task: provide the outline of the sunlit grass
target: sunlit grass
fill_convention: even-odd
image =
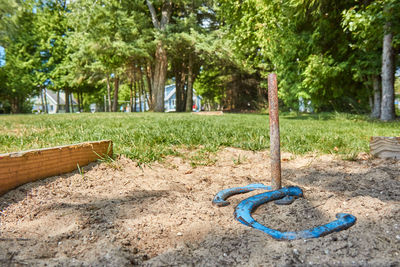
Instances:
[[[110,139],[114,142],[114,150],[116,154],[124,155],[141,163],[150,162],[161,159],[168,155],[179,155],[182,148],[191,150],[201,148],[199,156],[214,152],[223,147],[236,147],[248,150],[263,150],[269,147],[268,115],[242,114],[225,114],[221,116],[199,116],[191,114],[123,113],[97,113],[95,114],[76,114],[0,116],[0,149],[1,153],[97,140]],[[384,123],[376,121],[370,121],[366,117],[334,113],[327,113],[318,115],[306,115],[284,114],[280,116],[282,150],[296,154],[302,154],[310,152],[319,153],[332,153],[347,157],[369,151],[368,144],[371,136],[400,136],[400,122]]]

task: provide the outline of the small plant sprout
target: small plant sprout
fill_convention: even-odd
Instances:
[[[237,158],[232,158],[233,162],[235,165],[239,165],[243,163],[248,159],[246,158],[248,157],[244,156],[241,157],[240,153]]]
[[[115,170],[122,170],[122,166],[111,156],[109,156],[111,148],[111,146],[109,146],[106,154],[100,155],[94,151],[93,152],[97,155],[99,159],[98,160],[99,162],[104,163],[109,167]]]
[[[81,168],[79,165],[79,163],[77,163],[77,167],[80,175],[81,175],[83,180],[85,180],[85,173],[83,167]]]

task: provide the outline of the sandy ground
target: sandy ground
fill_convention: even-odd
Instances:
[[[299,199],[289,206],[278,206],[272,203],[261,206],[253,215],[257,220],[269,227],[284,231],[302,230],[332,221],[338,212],[346,212],[357,216],[357,223],[347,230],[316,239],[289,241],[276,241],[264,233],[243,225],[233,219],[234,208],[243,198],[261,192],[253,192],[232,197],[230,206],[219,208],[211,205],[211,201],[215,193],[225,188],[260,182],[270,184],[268,152],[252,152],[226,148],[217,154],[215,165],[192,167],[187,160],[171,157],[162,162],[140,168],[131,160],[121,159],[114,163],[93,164],[85,168],[84,176],[76,172],[24,185],[0,197],[0,266],[128,266],[133,265],[156,266],[302,266],[320,264],[334,266],[400,266],[400,161],[371,159],[364,155],[355,161],[343,161],[327,155],[298,157],[287,154],[282,155],[283,185],[298,185],[305,191],[305,198]]]

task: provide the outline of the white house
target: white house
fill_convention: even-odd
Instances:
[[[176,111],[176,88],[175,84],[173,84],[165,86],[164,110],[166,112],[172,112]],[[136,98],[136,112],[149,110],[149,105],[148,105],[146,96],[142,96],[140,102],[138,98],[137,100]],[[193,111],[200,111],[202,106],[201,105],[202,96],[197,95],[195,90],[193,90]],[[128,100],[127,102],[126,100],[120,108],[121,111],[126,112],[130,112],[130,108]]]
[[[175,84],[172,84],[165,87],[165,98],[164,100],[165,104],[164,106],[165,112],[171,112],[176,111],[176,88]],[[193,111],[200,111],[201,109],[201,103],[202,97],[196,94],[196,92],[193,88]]]
[[[48,113],[51,114],[57,113],[57,92],[47,89],[42,90],[44,91],[46,96]],[[37,96],[36,96],[31,99],[31,103],[33,104],[32,108],[32,112],[37,113],[42,113],[43,111],[43,101],[41,95]],[[64,91],[60,91],[59,96],[59,106],[58,113],[65,113],[65,93]],[[72,101],[72,108],[70,104],[70,107],[71,111],[78,111],[78,104],[76,100],[73,96],[74,95],[70,94],[70,101]]]

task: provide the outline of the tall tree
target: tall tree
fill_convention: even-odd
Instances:
[[[5,100],[10,104],[12,113],[19,113],[23,111],[24,104],[29,97],[39,93],[41,88],[37,88],[33,74],[41,63],[41,59],[38,47],[37,30],[35,26],[35,22],[37,18],[33,10],[33,5],[31,1],[25,1],[20,3],[16,2],[5,2],[11,3],[14,8],[4,9],[0,4],[2,20],[0,24],[0,45],[4,47],[5,51],[5,64],[1,69],[3,80],[0,86],[0,101]]]
[[[168,40],[168,52],[175,79],[176,87],[177,104],[176,105],[177,111],[192,111],[193,103],[193,85],[200,71],[200,67],[205,63],[201,55],[202,46],[210,46],[205,37],[211,35],[215,29],[214,25],[216,21],[215,13],[212,1],[205,1],[193,0],[191,1],[180,1],[174,4],[170,32]]]
[[[385,23],[385,33],[383,39],[382,65],[382,101],[380,119],[384,121],[392,120],[395,118],[394,99],[394,79],[395,67],[394,60],[395,56],[394,49],[392,45],[393,39],[393,31],[392,33],[390,22]]]
[[[154,111],[159,112],[164,112],[165,82],[167,77],[168,61],[167,56],[167,52],[162,39],[166,33],[166,29],[169,23],[172,11],[172,0],[166,0],[162,1],[161,9],[161,18],[159,21],[158,17],[159,17],[154,6],[152,2],[148,0],[146,0],[151,16],[154,27],[160,35],[157,44],[154,59],[154,68],[152,80],[153,105]]]
[[[393,44],[394,33],[396,20],[397,19],[397,24],[400,24],[398,21],[400,17],[398,14],[400,11],[400,2],[388,1],[383,4],[383,13],[385,18],[383,42],[382,63],[382,101],[380,119],[384,121],[395,120],[394,94],[395,58],[395,50]],[[393,14],[397,11],[397,17]],[[396,24],[397,28],[400,26]]]
[[[374,95],[373,106],[371,116],[385,121],[395,119],[394,104],[394,92],[395,52],[400,39],[400,4],[398,1],[390,0],[385,1],[377,0],[375,1],[363,1],[343,12],[344,22],[343,20],[344,29],[350,31],[354,38],[351,45],[355,50],[357,55],[356,59],[363,64],[355,64],[358,73],[368,73],[372,75],[368,82],[372,84]]]
[[[106,84],[109,110],[118,111],[119,88],[120,84],[127,72],[126,66],[139,54],[145,57],[147,45],[150,34],[146,31],[149,28],[147,20],[142,17],[145,10],[143,3],[128,1],[113,1],[109,0],[97,1],[78,0],[73,2],[72,11],[69,16],[74,30],[69,37],[71,44],[74,44],[74,52],[71,57],[76,69],[80,69],[84,73],[85,79],[89,79],[93,82],[102,82]],[[112,83],[114,86],[114,93],[111,92]]]
[[[366,5],[356,5],[351,8],[343,11],[343,18],[342,25],[345,32],[351,32],[351,38],[349,41],[349,45],[352,49],[353,53],[349,58],[354,80],[362,82],[365,87],[370,88],[370,94],[371,117],[374,118],[380,118],[381,106],[381,80],[380,76],[381,70],[381,65],[382,47],[381,36],[383,35],[382,28],[376,16],[372,16]]]
[[[355,1],[309,1],[297,0],[289,1],[240,0],[236,1],[222,1],[219,11],[222,20],[228,33],[227,38],[233,41],[236,55],[241,58],[243,66],[258,72],[265,78],[269,72],[276,71],[279,77],[280,97],[286,105],[292,108],[298,108],[299,98],[312,100],[313,106],[318,110],[339,110],[364,111],[368,106],[368,94],[366,89],[360,90],[362,86],[359,81],[353,80],[351,66],[348,61],[352,54],[352,50],[349,46],[349,33],[344,32],[341,27],[342,11],[351,7]]]
[[[36,70],[36,76],[37,82],[39,87],[48,87],[58,92],[63,89],[66,93],[65,103],[70,103],[68,101],[69,93],[73,91],[72,81],[68,77],[69,70],[67,66],[69,65],[69,51],[66,40],[70,30],[68,24],[67,15],[70,10],[67,9],[67,0],[59,0],[57,1],[38,1],[35,8],[38,19],[37,20],[37,26],[38,30],[37,35],[40,40],[39,45],[40,53],[42,56],[42,66]],[[66,112],[70,111],[68,104]]]

